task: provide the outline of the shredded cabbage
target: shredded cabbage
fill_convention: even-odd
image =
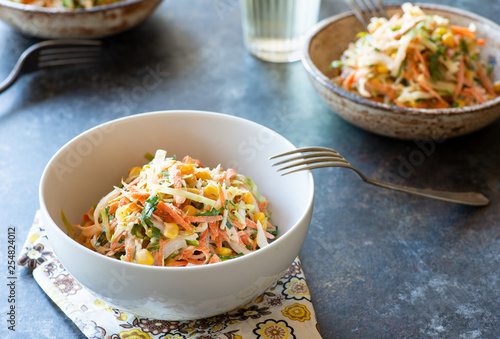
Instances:
[[[464,27],[451,24],[448,19],[438,15],[428,15],[419,7],[406,2],[402,7],[403,14],[397,14],[388,20],[384,18],[372,18],[367,31],[357,35],[358,39],[349,46],[340,59],[332,61],[332,67],[341,69],[341,74],[334,79],[337,84],[364,97],[383,103],[405,107],[424,108],[437,108],[460,107],[480,104],[497,97],[500,86],[500,82],[492,83],[489,74],[496,61],[485,64],[480,58],[480,46],[487,43],[476,36],[476,28],[474,24]]]
[[[83,245],[102,254],[122,260],[141,264],[163,266],[186,266],[216,263],[250,253],[266,246],[275,239],[277,227],[272,224],[267,209],[267,200],[259,193],[255,182],[231,169],[223,170],[221,164],[213,169],[203,167],[200,161],[187,156],[181,161],[167,157],[166,151],[159,149],[149,163],[141,167],[134,167],[129,172],[129,177],[122,180],[123,188],[116,187],[84,215],[82,225],[72,225],[82,231],[73,237]]]

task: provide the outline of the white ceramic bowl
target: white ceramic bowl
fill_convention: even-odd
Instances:
[[[312,214],[314,189],[312,174],[308,171],[285,176],[278,175],[267,158],[275,154],[294,149],[293,145],[281,136],[267,128],[244,119],[222,114],[192,111],[169,111],[142,114],[119,119],[93,128],[71,140],[53,156],[42,175],[39,194],[43,221],[55,252],[66,269],[82,284],[113,306],[145,317],[170,320],[194,319],[211,316],[235,309],[261,294],[273,284],[296,258],[308,231]],[[144,156],[147,152],[153,153],[159,148],[167,150],[168,154],[180,157],[187,155],[200,160],[204,166],[214,167],[221,163],[225,169],[231,167],[253,179],[262,194],[268,198],[273,223],[279,226],[278,239],[262,249],[239,258],[215,264],[186,267],[154,267],[125,262],[107,257],[85,248],[67,235],[60,216],[61,208],[71,223],[80,223],[83,214],[125,176],[129,168],[146,163]]]
[[[436,109],[426,109],[404,108],[380,103],[370,100],[348,91],[336,85],[332,80],[337,74],[337,70],[329,68],[332,60],[339,60],[341,55],[358,32],[366,31],[353,14],[349,13],[344,13],[323,20],[310,30],[304,46],[302,62],[314,87],[327,104],[341,117],[352,124],[371,132],[382,135],[402,139],[445,139],[470,133],[490,124],[500,117],[500,97],[480,105],[460,108]],[[466,11],[442,5],[416,3],[428,14],[438,14],[447,18],[454,24],[467,26],[471,23],[476,23],[478,38],[484,38],[488,44],[482,49],[482,57],[487,60],[491,57],[500,63],[500,26],[485,18]],[[389,6],[386,11],[391,15],[397,12],[402,12],[400,6]],[[500,80],[500,65],[496,65],[493,75],[494,80]]]
[[[126,0],[89,9],[64,9],[46,8],[30,5],[20,4],[7,0],[0,0],[0,19],[19,31],[30,36],[47,39],[70,38],[100,38],[120,33],[136,26],[145,20],[156,8],[162,0]]]

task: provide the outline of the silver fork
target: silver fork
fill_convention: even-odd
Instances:
[[[51,40],[45,41],[35,44],[24,51],[18,60],[13,69],[6,79],[0,83],[0,94],[8,88],[22,75],[49,67],[99,62],[100,59],[101,41],[91,40],[65,39],[67,40]]]
[[[344,0],[344,3],[352,10],[359,21],[366,27],[367,27],[372,17],[383,17],[388,18],[388,15],[381,1],[382,0]]]
[[[284,160],[274,163],[273,166],[284,165],[276,170],[278,171],[289,170],[281,175],[293,173],[298,171],[315,169],[325,167],[342,167],[350,169],[356,172],[364,182],[377,186],[439,200],[460,204],[474,206],[485,206],[489,204],[489,199],[480,193],[474,192],[457,192],[437,191],[429,189],[421,189],[398,185],[368,178],[336,151],[332,149],[324,147],[306,147],[276,155],[269,159],[275,159],[290,156]]]

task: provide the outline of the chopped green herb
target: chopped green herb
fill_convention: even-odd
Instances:
[[[209,252],[211,253],[209,257],[205,262],[204,264],[208,264],[213,256],[215,254],[213,252]]]
[[[439,71],[438,64],[439,55],[437,54],[433,54],[430,56],[429,65],[429,70],[432,80],[436,81],[442,79],[442,77]]]
[[[62,208],[61,210],[61,218],[67,230],[69,235],[73,238],[77,237],[76,236],[76,233],[73,227],[68,221],[64,214]]]
[[[186,240],[186,243],[189,245],[195,246],[199,246],[199,242],[196,240]]]
[[[99,247],[104,239],[106,235],[106,230],[104,226],[100,235],[95,244],[96,249],[99,248]]]
[[[337,60],[336,60],[331,63],[331,68],[340,68],[344,66],[345,65],[344,62]]]
[[[223,212],[223,208],[222,207],[218,209],[213,208],[210,211],[196,214],[196,216],[215,216],[221,214]]]
[[[131,232],[132,235],[142,239],[144,239],[145,235],[144,234],[144,228],[142,225],[138,224],[134,224],[132,227]]]
[[[154,159],[154,155],[153,155],[148,152],[148,154],[147,152],[144,156],[148,161],[152,161]]]
[[[278,234],[278,227],[274,225],[275,227],[275,229],[267,229],[267,232],[275,236],[279,235]]]
[[[141,213],[139,217],[139,219],[144,227],[152,227],[152,223],[150,219],[152,214],[156,208],[158,204],[159,200],[159,196],[150,196],[146,201],[144,208]]]
[[[467,41],[466,43],[465,39],[461,39],[460,42],[460,47],[463,53],[466,53],[464,54],[469,55],[469,50],[467,45]]]
[[[223,260],[233,259],[239,257],[243,255],[242,253],[238,253],[240,254],[232,255],[218,255],[219,258]]]
[[[159,244],[155,243],[150,243],[150,244],[147,248],[147,250],[151,252],[151,251],[158,250],[159,248]]]
[[[154,226],[152,226],[148,229],[147,234],[150,238],[158,238],[158,240],[161,236],[161,230]]]

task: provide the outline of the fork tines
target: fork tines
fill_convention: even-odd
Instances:
[[[38,67],[40,68],[65,65],[100,62],[101,43],[99,41],[89,40],[56,40],[41,46],[38,52]]]
[[[273,164],[272,166],[282,166],[276,170],[279,172],[293,168],[295,169],[281,174],[284,175],[299,171],[325,167],[346,167],[350,168],[352,165],[336,151],[325,147],[308,147],[304,148],[298,149],[273,156],[269,159],[275,159],[283,157],[292,156]]]
[[[388,18],[388,15],[381,1],[382,0],[344,0],[348,7],[352,9],[355,15],[358,19],[365,27],[369,24],[372,17],[383,17]]]

